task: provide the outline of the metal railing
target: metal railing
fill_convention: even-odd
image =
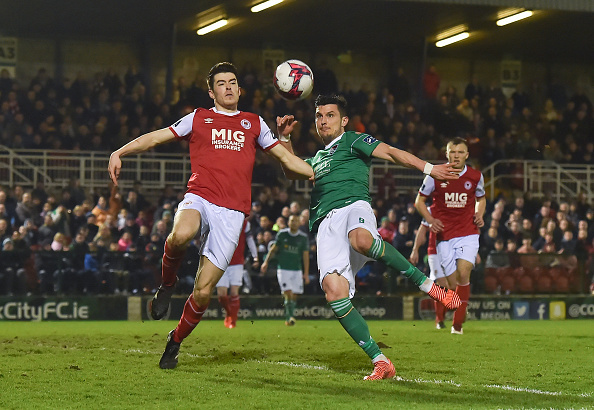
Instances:
[[[500,192],[518,192],[529,193],[534,198],[547,198],[557,201],[576,199],[581,196],[589,203],[594,203],[594,166],[578,164],[559,164],[551,161],[501,160],[499,160],[482,170],[485,180],[485,187],[487,191],[487,195],[491,200]]]
[[[60,189],[66,186],[72,177],[80,180],[80,185],[90,192],[98,188],[106,188],[110,181],[107,169],[110,154],[106,152],[82,151],[25,150],[11,150],[0,145],[0,184],[9,186],[20,185],[26,188],[33,188],[39,180],[44,183],[46,189]],[[176,154],[165,154],[149,152],[143,154],[128,156],[123,160],[119,183],[122,188],[131,188],[135,181],[140,181],[147,192],[160,192],[168,185],[184,190],[191,171],[190,161],[188,155]]]
[[[66,186],[71,178],[78,178],[81,184],[89,193],[98,188],[106,188],[109,183],[107,168],[110,153],[87,151],[22,150],[12,150],[0,145],[0,184],[9,186],[20,185],[26,188],[33,188],[38,181],[43,181],[47,189],[60,189]],[[548,161],[502,160],[490,165],[482,170],[488,199],[492,199],[502,192],[506,193],[529,192],[536,198],[548,197],[557,201],[573,199],[583,195],[588,203],[594,203],[594,165],[559,164]],[[159,193],[168,185],[183,190],[191,173],[190,158],[185,154],[168,154],[152,152],[146,152],[138,155],[127,156],[123,162],[120,178],[120,187],[131,188],[135,181],[141,181],[148,196]],[[423,176],[419,171],[378,160],[373,160],[370,174],[370,190],[373,196],[380,196],[386,199],[393,198],[401,194],[415,194],[422,183]],[[310,181],[294,181],[294,191],[307,197],[311,188]]]

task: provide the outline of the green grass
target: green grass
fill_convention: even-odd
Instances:
[[[369,321],[372,334],[395,364],[398,379],[364,383],[363,376],[372,370],[369,360],[335,320],[322,321],[299,321],[295,327],[285,327],[281,321],[240,321],[237,328],[230,330],[223,327],[222,321],[203,321],[183,344],[176,370],[160,370],[157,364],[164,347],[166,334],[177,322],[4,322],[0,324],[0,409],[22,408],[125,408],[340,409],[425,408],[434,409],[531,408],[594,408],[594,321],[474,321],[467,324],[463,337],[435,330],[430,322]]]

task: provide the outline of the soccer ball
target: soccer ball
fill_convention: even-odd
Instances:
[[[311,92],[313,88],[313,73],[309,66],[300,60],[292,59],[282,63],[276,68],[273,83],[278,93],[284,98],[288,100],[300,100],[306,98]]]

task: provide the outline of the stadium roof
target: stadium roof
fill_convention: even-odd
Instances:
[[[249,9],[258,0],[92,0],[30,0],[24,1],[0,0],[0,36],[111,40],[127,39],[171,44],[242,48],[260,48],[267,47],[335,53],[364,50],[394,53],[404,56],[422,54],[426,42],[428,56],[461,58],[500,59],[505,56],[528,61],[594,63],[594,2],[589,0],[318,0],[289,0],[264,12],[253,14]],[[443,30],[465,23],[472,35],[465,41],[440,49],[434,46],[435,36]],[[494,25],[499,11],[520,5],[538,11],[532,18],[501,28]],[[227,27],[204,36],[196,36],[195,29],[208,18],[209,12],[211,16],[221,11],[230,19]]]

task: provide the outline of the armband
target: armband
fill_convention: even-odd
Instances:
[[[426,175],[430,175],[434,166],[434,165],[428,162],[427,161],[424,167],[423,173]]]
[[[290,134],[286,136],[280,135],[279,134],[279,139],[281,142],[285,142],[286,143],[290,141],[291,136]]]

